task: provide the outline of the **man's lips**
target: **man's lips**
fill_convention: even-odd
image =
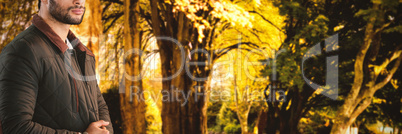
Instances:
[[[78,15],[82,15],[84,12],[84,10],[82,9],[72,9],[74,10],[70,10],[75,14]]]

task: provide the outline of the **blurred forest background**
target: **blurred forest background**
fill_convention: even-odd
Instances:
[[[115,133],[163,133],[167,134],[180,133],[266,133],[270,134],[307,133],[402,133],[402,71],[400,66],[402,59],[402,0],[231,0],[87,0],[85,17],[83,23],[72,28],[81,41],[96,55],[97,62],[98,84],[109,107]],[[38,12],[37,4],[39,0],[20,0],[10,1],[0,0],[0,50],[18,34],[30,25],[32,16]],[[323,95],[324,88],[313,89],[310,85],[316,83],[325,86],[327,74],[339,77],[337,99],[333,100]],[[338,46],[331,52],[326,52],[325,39],[329,37],[338,37]],[[306,52],[319,43],[319,54],[303,62]],[[185,92],[178,95],[179,101],[168,101],[175,91]],[[340,68],[337,74],[325,72],[329,66]],[[338,60],[328,61],[329,56],[338,56]],[[305,83],[304,76],[311,81]]]

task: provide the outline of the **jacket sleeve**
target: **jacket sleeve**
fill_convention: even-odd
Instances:
[[[99,119],[102,120],[109,122],[109,124],[110,125],[106,126],[107,130],[109,130],[110,134],[113,134],[113,129],[112,124],[109,113],[108,107],[103,97],[103,96],[100,91],[98,85],[96,86],[97,88],[97,95],[98,99],[97,97],[99,112]]]
[[[0,55],[0,117],[2,130],[4,134],[21,134],[25,133],[40,134],[69,134],[78,133],[71,131],[51,128],[32,121],[36,102],[37,93],[42,71],[40,67],[40,61],[35,56],[30,44],[23,38],[15,41],[7,46]]]

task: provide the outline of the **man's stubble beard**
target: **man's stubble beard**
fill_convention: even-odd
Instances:
[[[56,0],[49,0],[49,4],[52,4],[49,7],[49,11],[51,16],[56,20],[60,22],[65,24],[76,25],[81,24],[83,17],[85,13],[85,7],[78,6],[70,7],[66,10],[63,9],[59,4],[54,1]],[[84,13],[82,14],[81,18],[77,19],[73,18],[69,13],[70,10],[75,8],[82,8],[84,9]]]

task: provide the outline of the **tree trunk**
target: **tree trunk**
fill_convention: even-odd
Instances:
[[[166,134],[185,134],[190,133],[195,134],[206,133],[206,108],[205,93],[206,87],[199,87],[204,85],[204,82],[193,81],[190,77],[195,69],[190,69],[190,71],[186,72],[188,52],[191,48],[187,47],[188,42],[196,43],[197,41],[192,40],[192,31],[193,31],[190,20],[182,12],[172,13],[173,6],[162,1],[150,0],[151,10],[152,30],[157,39],[157,43],[159,48],[159,53],[161,58],[162,74],[163,78],[162,83],[162,91],[163,99],[161,115],[162,117],[162,132]],[[207,72],[202,68],[196,68],[203,72]],[[162,9],[157,9],[160,7],[165,7]],[[160,18],[162,14],[164,18]]]
[[[248,131],[249,127],[248,129],[248,118],[249,112],[251,108],[251,104],[246,104],[248,105],[244,105],[244,107],[239,107],[235,108],[238,110],[236,112],[239,119],[240,124],[241,128],[242,134],[246,134],[250,133]]]
[[[267,112],[264,110],[262,111],[261,112],[258,118],[259,118],[258,121],[257,125],[258,129],[258,134],[263,134],[263,132],[264,132],[267,120]]]
[[[177,133],[182,134],[193,133],[197,134],[202,133],[206,133],[206,128],[205,124],[206,120],[203,115],[206,115],[205,100],[203,94],[204,90],[203,87],[196,87],[194,82],[189,78],[185,71],[179,69],[182,63],[181,53],[174,50],[179,50],[172,46],[173,50],[173,54],[170,59],[169,56],[165,55],[167,53],[161,53],[162,61],[162,63],[166,63],[165,59],[171,62],[173,66],[169,66],[165,64],[162,65],[163,71],[169,72],[170,70],[174,73],[178,72],[178,77],[173,77],[171,81],[164,81],[163,84],[164,89],[162,90],[163,95],[162,118],[162,129],[163,133],[168,134],[175,134]],[[164,75],[164,78],[166,78],[170,75]]]
[[[243,118],[238,120],[240,120],[240,123],[242,134],[248,134],[248,124],[247,119],[249,118],[245,117],[241,117]]]
[[[342,134],[346,133],[347,130],[350,125],[349,126],[346,124],[334,124],[332,127],[331,133],[336,134]]]
[[[375,20],[375,16],[372,16],[366,26],[364,42],[359,51],[357,55],[355,63],[354,70],[355,75],[353,84],[350,92],[346,98],[344,103],[337,112],[338,117],[336,118],[332,127],[331,132],[333,134],[341,134],[346,133],[347,130],[350,126],[352,124],[359,113],[354,114],[353,116],[356,116],[356,117],[352,117],[353,112],[354,113],[357,106],[360,102],[360,98],[364,98],[367,96],[363,96],[362,92],[365,90],[361,91],[363,84],[364,78],[364,59],[372,41],[373,29]],[[361,112],[362,110],[361,109],[365,109],[368,105],[360,108]],[[378,7],[378,4],[374,4],[373,8],[374,7]],[[370,90],[369,88],[365,91]]]
[[[203,88],[199,91],[203,91],[203,96],[197,96],[198,98],[198,100],[202,101],[198,103],[200,103],[201,115],[200,114],[201,122],[200,120],[201,124],[200,123],[201,132],[202,134],[206,134],[209,132],[207,131],[208,129],[207,125],[208,121],[208,117],[207,112],[209,100],[210,85],[211,79],[212,78],[211,75],[213,73],[209,72],[206,72],[208,76],[208,81],[204,82],[202,82],[202,87],[199,88]]]
[[[141,56],[139,52],[141,44],[141,37],[139,23],[139,5],[136,0],[124,0],[125,7],[124,36],[124,49],[126,54],[124,58],[125,58],[124,66],[125,68],[125,93],[120,94],[120,99],[123,124],[123,132],[127,134],[134,134],[132,133],[144,134],[146,133],[145,114],[146,106],[143,94],[142,86],[141,73]]]
[[[278,102],[275,100],[270,100],[268,94],[265,97],[267,101],[268,109],[266,113],[267,117],[267,123],[266,128],[267,126],[266,132],[269,134],[275,134],[279,133],[284,134],[295,134],[299,133],[297,128],[301,118],[302,117],[306,114],[306,111],[308,111],[310,107],[307,107],[306,104],[310,95],[314,93],[313,91],[309,90],[303,90],[299,92],[297,88],[290,88],[286,97],[287,98],[285,102],[284,101],[280,107]],[[275,92],[270,91],[269,90],[270,94],[275,94]]]

